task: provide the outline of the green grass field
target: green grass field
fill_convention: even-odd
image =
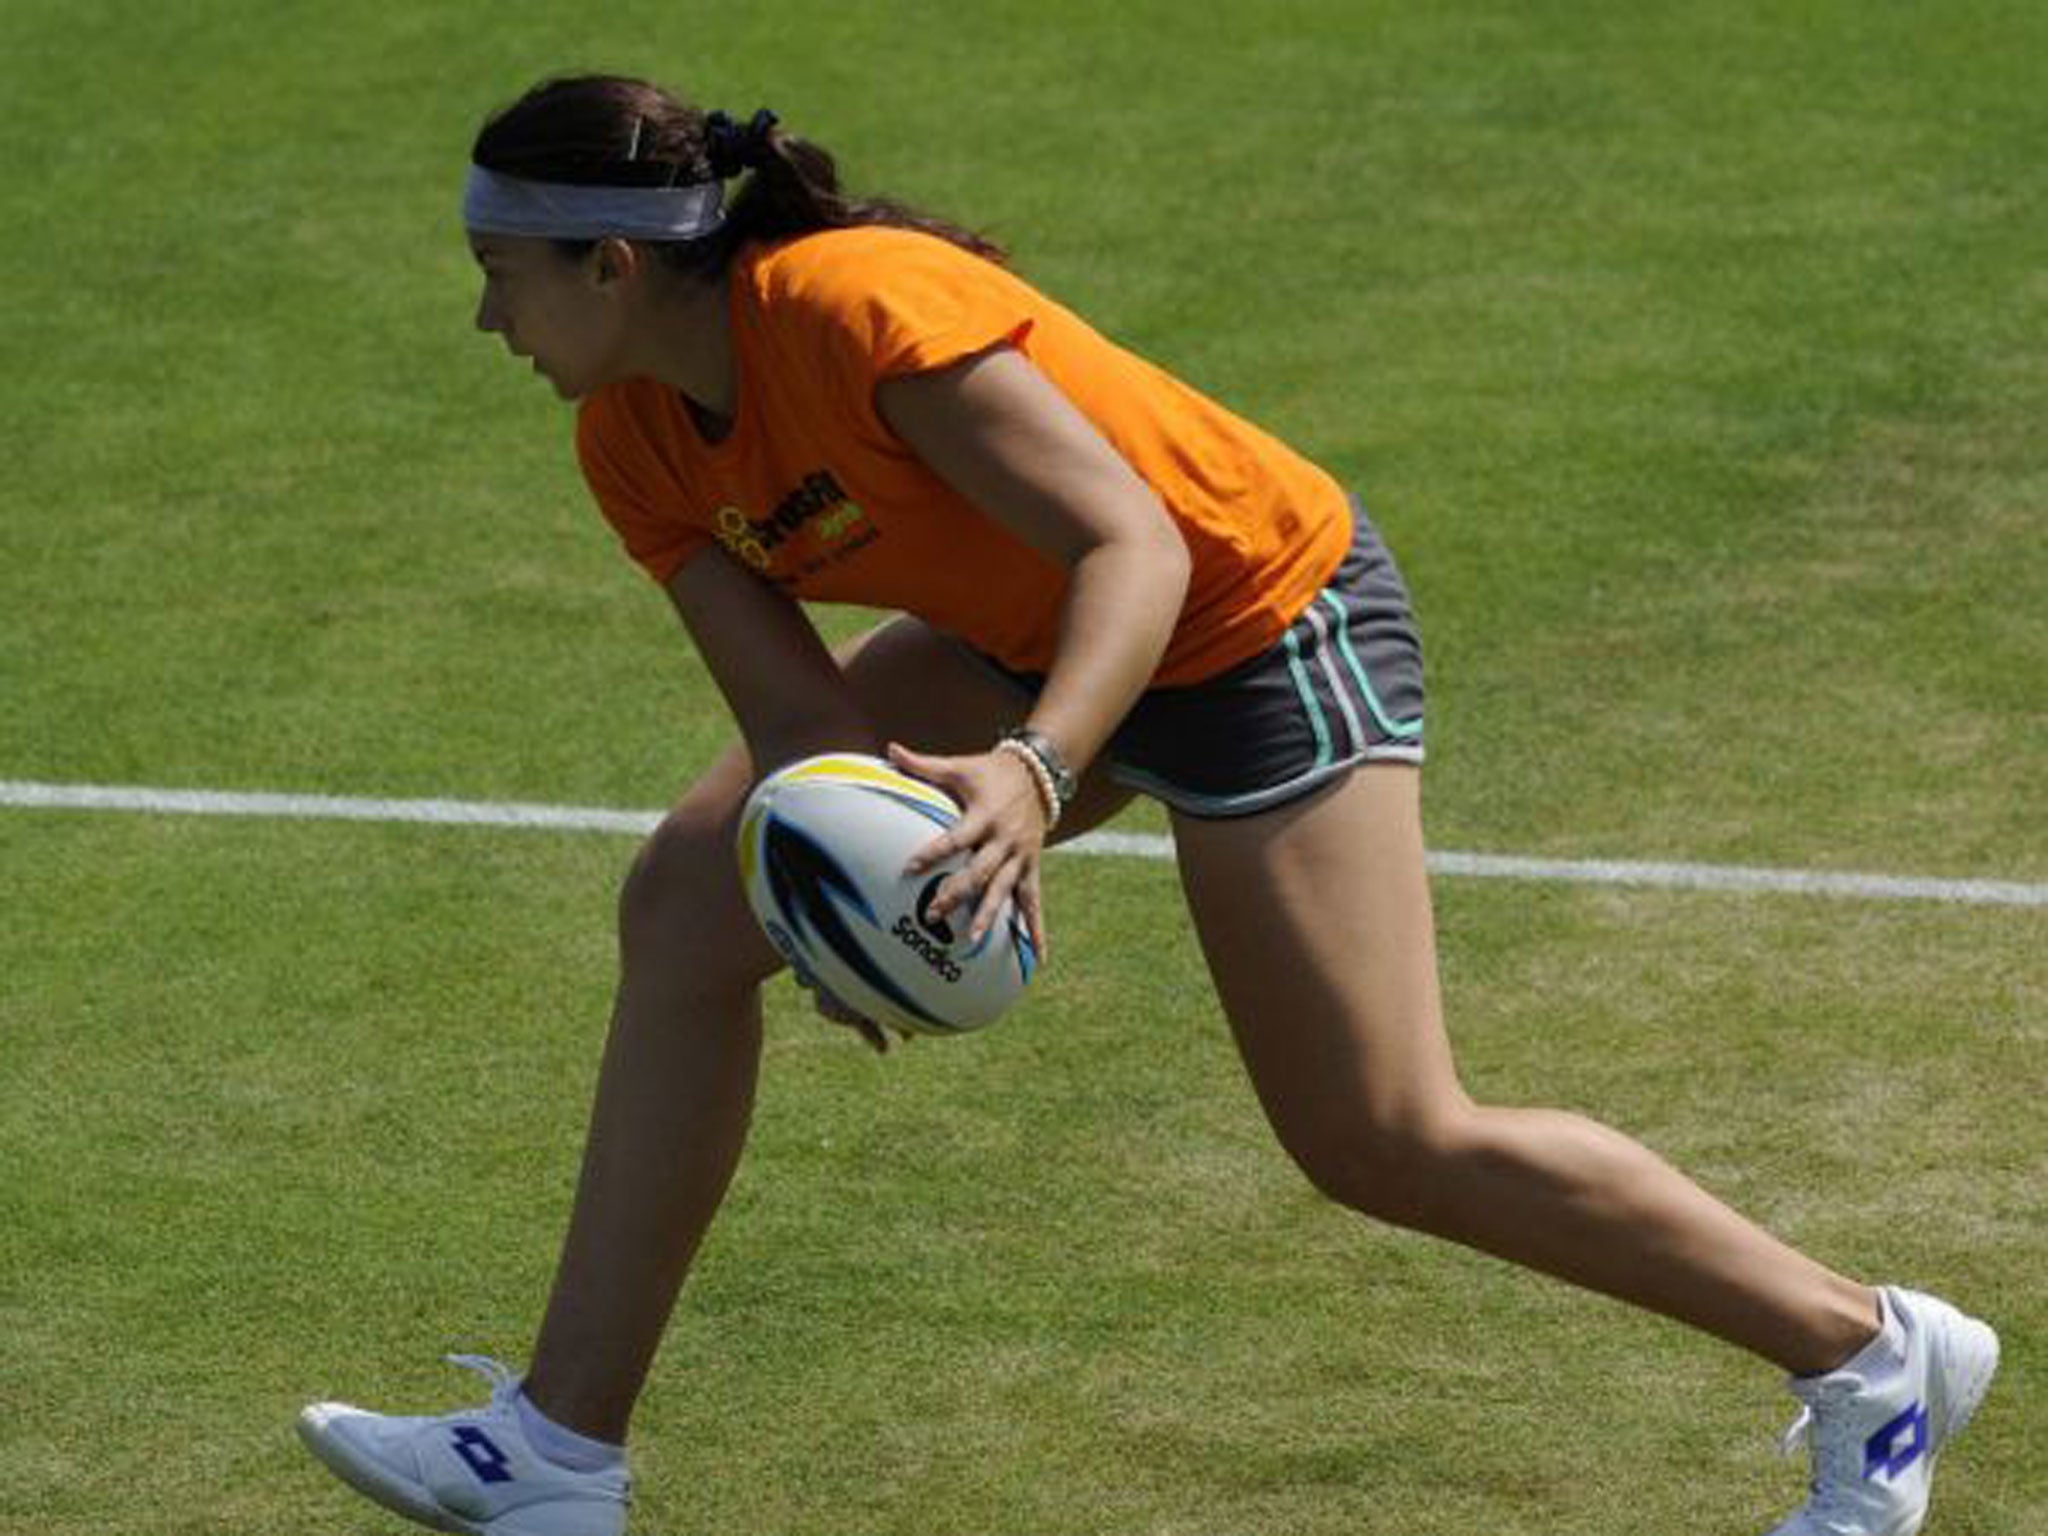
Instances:
[[[1394,5],[1295,0],[1198,15],[1169,4],[408,6],[7,2],[0,19],[10,150],[1,177],[0,780],[659,806],[724,739],[717,701],[669,617],[587,506],[553,397],[470,328],[476,288],[452,210],[476,121],[545,71],[598,65],[650,73],[739,113],[764,102],[839,154],[850,177],[989,228],[1027,272],[1118,335],[1295,441],[1359,486],[1405,562],[1432,650],[1432,835],[1445,849],[2048,881],[2048,194],[2048,13],[2032,3]],[[1754,1536],[1797,1501],[1804,1469],[1772,1451],[1791,1406],[1769,1370],[1654,1321],[1327,1208],[1272,1148],[1234,1063],[1163,863],[1068,857],[1048,877],[1058,959],[1028,1006],[987,1036],[872,1057],[778,986],[756,1139],[644,1405],[636,1533],[852,1536]],[[565,1211],[611,978],[610,899],[631,841],[593,834],[0,810],[0,1534],[396,1533],[298,1451],[291,1416],[320,1395],[426,1411],[469,1394],[443,1351],[525,1352]],[[2008,1364],[1979,1423],[1944,1464],[1930,1536],[2048,1534],[2048,1117],[2042,909],[1440,880],[1445,977],[1469,1083],[1488,1099],[1579,1107],[1630,1130],[1782,1233],[1846,1270],[1944,1290],[1999,1323]]]

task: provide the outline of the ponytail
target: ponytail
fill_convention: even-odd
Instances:
[[[769,127],[761,156],[749,167],[752,174],[733,199],[727,215],[726,231],[734,245],[750,240],[777,240],[826,229],[879,225],[916,230],[948,241],[996,263],[1006,259],[1002,248],[981,236],[892,200],[849,196],[840,186],[835,159],[824,147]]]
[[[878,225],[915,230],[949,242],[995,263],[1006,260],[1002,247],[973,232],[888,199],[852,197],[841,188],[835,159],[824,147],[781,130],[774,114],[763,109],[742,125],[721,112],[704,113],[649,82],[613,76],[581,76],[544,81],[486,123],[473,145],[471,161],[484,169],[533,181],[592,186],[679,186],[741,178],[718,229],[700,238],[657,244],[669,264],[700,279],[717,276],[746,243],[778,241],[822,230]],[[590,241],[564,241],[563,246],[587,251]]]

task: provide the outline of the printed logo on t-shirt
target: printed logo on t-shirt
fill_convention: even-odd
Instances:
[[[750,567],[786,585],[834,563],[880,536],[871,525],[854,534],[856,527],[866,522],[866,512],[850,498],[829,470],[819,470],[805,477],[765,518],[752,519],[739,507],[728,505],[716,512],[712,531],[723,547]],[[774,551],[806,528],[812,528],[828,547],[804,560],[799,570],[774,572]]]

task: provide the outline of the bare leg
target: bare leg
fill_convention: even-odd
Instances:
[[[761,1044],[760,985],[781,963],[754,923],[730,871],[732,828],[750,776],[743,753],[734,752],[706,775],[642,850],[621,896],[621,976],[591,1119],[575,1206],[527,1381],[528,1392],[549,1417],[588,1436],[621,1443],[684,1275],[727,1190],[748,1130]]]
[[[744,904],[731,848],[738,813],[754,775],[744,753],[734,750],[708,771],[644,847],[621,893],[621,973],[575,1205],[526,1385],[535,1403],[557,1423],[597,1439],[621,1442],[691,1261],[724,1196],[747,1133],[761,1046],[760,983],[781,966]],[[1023,714],[1022,702],[918,623],[898,619],[848,648],[841,663],[878,732],[940,753],[982,749]],[[1075,835],[1112,815],[1128,796],[1102,781],[1090,781],[1061,823],[1061,836]]]
[[[1714,1199],[1646,1149],[1607,1127],[1558,1111],[1479,1107],[1460,1088],[1443,1026],[1419,804],[1419,772],[1388,763],[1357,770],[1338,787],[1272,813],[1231,821],[1176,818],[1183,886],[1242,1055],[1280,1141],[1318,1187],[1334,1199],[1379,1218],[1439,1235],[1688,1323],[1798,1373],[1828,1370],[1851,1355],[1878,1330],[1876,1293],[1804,1257]]]

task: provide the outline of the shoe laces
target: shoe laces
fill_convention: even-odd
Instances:
[[[472,1354],[451,1353],[443,1357],[445,1363],[473,1371],[491,1384],[493,1403],[512,1396],[520,1387],[523,1381],[511,1369],[492,1357]]]
[[[1809,1481],[1809,1513],[1824,1518],[1837,1511],[1847,1492],[1838,1481],[1828,1475],[1816,1436],[1818,1424],[1814,1401],[1802,1401],[1800,1409],[1790,1426],[1779,1437],[1779,1454],[1788,1458],[1795,1456],[1804,1444],[1814,1451],[1812,1475]],[[1824,1388],[1819,1396],[1823,1403],[1846,1394],[1841,1390]]]
[[[1795,1456],[1803,1444],[1809,1439],[1814,1416],[1811,1406],[1802,1406],[1794,1421],[1779,1437],[1778,1447],[1780,1455],[1787,1458]]]

